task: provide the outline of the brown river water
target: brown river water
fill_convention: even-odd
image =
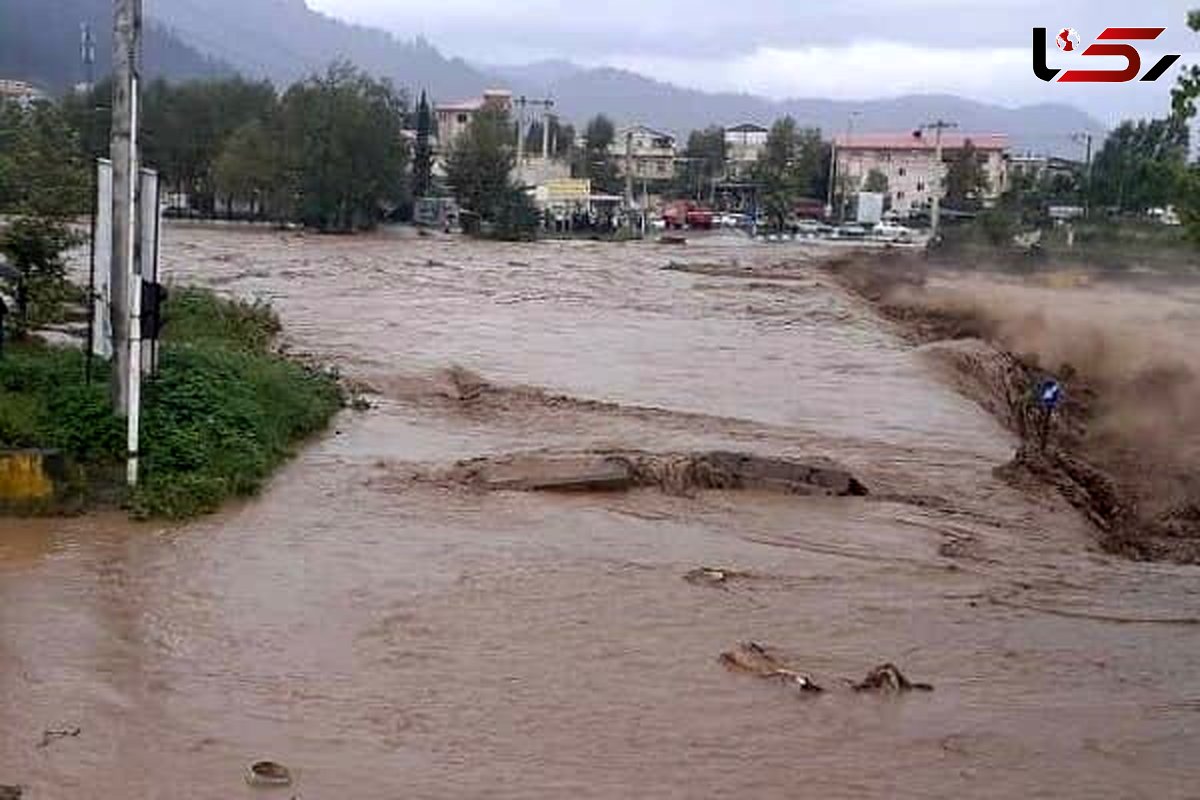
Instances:
[[[1176,798],[1200,796],[1200,570],[1129,562],[1099,554],[1084,522],[1057,497],[1022,495],[991,476],[1015,444],[987,414],[951,390],[911,348],[813,269],[776,280],[661,269],[670,263],[746,265],[778,259],[782,251],[716,239],[682,248],[594,243],[502,245],[384,234],[356,238],[168,227],[164,255],[169,276],[275,304],[294,349],[312,353],[379,389],[374,410],[348,413],[285,468],[262,497],[189,525],[135,525],[116,515],[40,521],[0,520],[0,783],[25,784],[30,798],[304,798],[981,797]],[[727,492],[564,495],[474,491],[408,479],[466,458],[539,450],[568,453],[611,447],[663,452],[712,448],[838,460],[872,489],[871,498],[816,498]],[[773,645],[830,689],[816,696],[723,669],[717,656],[746,639]],[[936,690],[905,695],[854,694],[844,683],[887,661]],[[247,763],[265,757],[288,764],[297,776],[289,790],[253,790],[243,781]],[[486,403],[466,406],[446,396],[451,368],[467,368],[497,388]],[[682,576],[705,564],[751,573],[717,588],[686,582]],[[78,727],[81,733],[42,744],[43,731]]]

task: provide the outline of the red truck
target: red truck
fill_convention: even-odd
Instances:
[[[668,229],[681,229],[686,228],[707,230],[713,228],[715,217],[714,212],[691,201],[680,201],[668,205],[663,213],[663,219]]]

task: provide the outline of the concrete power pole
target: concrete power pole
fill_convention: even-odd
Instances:
[[[517,126],[517,168],[519,172],[523,169],[523,165],[525,152],[525,111],[527,103],[527,99],[524,95],[517,99],[516,104],[518,108],[516,124]]]
[[[137,150],[138,76],[142,13],[142,0],[114,0],[113,91],[110,151],[113,173],[112,247],[110,286],[114,358],[112,384],[113,407],[122,415],[128,415],[130,406],[130,319],[131,289],[140,287],[133,286],[135,250],[135,195],[137,183]]]
[[[841,189],[840,208],[839,218],[842,223],[846,222],[849,214],[850,198],[850,187],[848,181],[844,179],[848,177],[849,170],[847,167],[845,176],[839,175],[842,183]],[[847,166],[849,162],[849,153],[853,152],[852,143],[854,132],[854,123],[856,118],[862,115],[862,111],[851,111],[847,117],[846,139],[847,155]]]
[[[924,130],[935,130],[935,173],[933,177],[935,181],[931,198],[931,241],[936,242],[940,228],[940,210],[942,191],[944,190],[942,174],[944,167],[943,157],[942,134],[943,130],[956,128],[957,124],[939,119],[920,128]]]
[[[1079,132],[1072,137],[1078,142],[1083,142],[1085,145],[1085,177],[1084,200],[1084,216],[1086,220],[1090,215],[1090,199],[1092,179],[1092,159],[1093,135],[1089,132]]]
[[[625,151],[625,195],[624,200],[626,209],[631,212],[633,203],[633,190],[634,170],[633,149],[634,133],[632,128],[626,132]]]

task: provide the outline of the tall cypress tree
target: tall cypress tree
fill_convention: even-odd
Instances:
[[[428,196],[432,188],[432,150],[430,142],[432,130],[432,117],[426,94],[423,90],[418,107],[417,118],[416,143],[413,166],[413,188],[414,196],[418,198]]]

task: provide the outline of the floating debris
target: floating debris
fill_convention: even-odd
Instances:
[[[854,684],[855,691],[863,692],[870,691],[889,693],[900,693],[912,691],[933,691],[933,685],[926,683],[915,683],[908,680],[894,664],[888,663],[872,669],[861,682]]]
[[[247,775],[247,782],[253,786],[289,786],[292,782],[292,777],[288,768],[276,762],[268,761],[258,761],[249,767]]]
[[[39,748],[45,748],[58,739],[67,738],[74,738],[81,735],[81,728],[76,727],[65,729],[51,729],[44,731],[42,738],[38,745]]]
[[[721,654],[720,661],[730,670],[748,673],[764,679],[769,679],[796,686],[803,692],[818,693],[825,691],[811,677],[791,668],[771,649],[755,642],[740,643],[731,650]]]
[[[723,569],[705,567],[701,567],[690,571],[684,577],[685,580],[692,584],[713,586],[724,585],[735,574],[730,571]]]

